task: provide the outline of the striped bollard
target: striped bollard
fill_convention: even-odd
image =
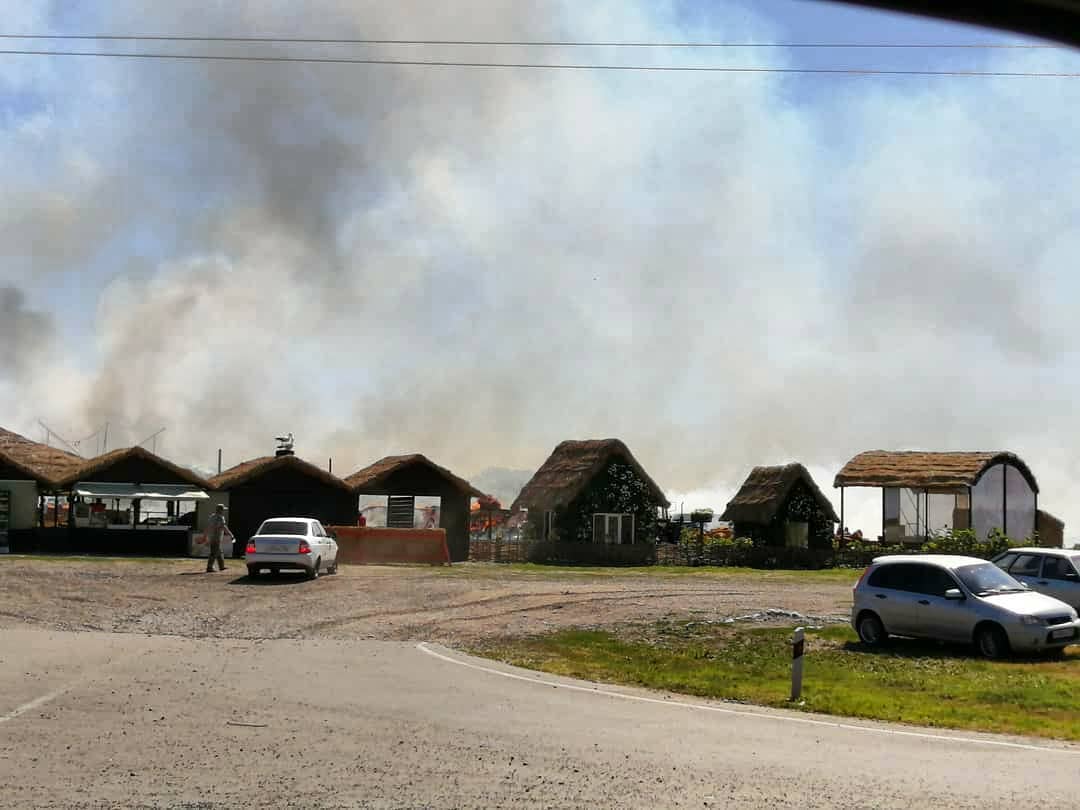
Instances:
[[[791,695],[790,700],[793,702],[799,700],[801,695],[803,671],[804,639],[805,637],[804,628],[800,627],[795,629],[792,641],[792,676]]]

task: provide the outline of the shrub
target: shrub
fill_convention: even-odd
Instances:
[[[1025,545],[1027,541],[1013,539],[997,530],[992,531],[985,539],[980,539],[973,530],[946,530],[933,538],[923,546],[923,550],[933,553],[943,553],[986,558],[991,558],[1013,547]]]

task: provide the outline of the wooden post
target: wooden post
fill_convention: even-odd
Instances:
[[[845,489],[842,485],[840,488],[840,535],[841,541],[846,542],[846,529],[844,521],[845,519]],[[884,536],[884,522],[883,524],[882,532]]]

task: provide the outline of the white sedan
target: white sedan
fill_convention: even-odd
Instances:
[[[253,537],[248,541],[245,552],[245,560],[249,575],[254,578],[263,570],[268,570],[275,574],[282,570],[303,570],[310,579],[317,578],[322,570],[331,575],[337,573],[338,545],[318,520],[307,518],[272,518],[263,522]]]

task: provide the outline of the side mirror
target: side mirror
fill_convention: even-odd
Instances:
[[[1075,581],[1080,579],[1080,574],[1073,572],[1065,572],[1065,579]]]
[[[952,588],[945,591],[944,595],[944,599],[957,601],[965,598],[961,590],[956,588]]]

